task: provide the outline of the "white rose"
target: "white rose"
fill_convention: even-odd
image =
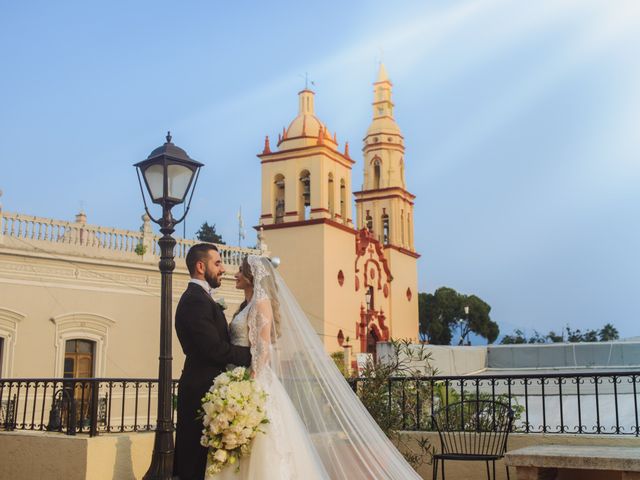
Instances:
[[[214,404],[211,402],[207,402],[202,405],[202,406],[204,413],[205,411],[206,416],[212,416],[215,410],[214,409]]]
[[[215,452],[214,457],[215,460],[221,463],[225,462],[228,456],[228,455],[227,451],[223,449],[220,449]]]

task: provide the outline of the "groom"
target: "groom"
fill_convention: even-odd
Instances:
[[[203,480],[205,473],[207,449],[199,444],[203,427],[201,419],[197,418],[201,403],[201,399],[212,384],[215,377],[223,371],[226,365],[249,366],[251,359],[249,347],[235,346],[231,344],[226,320],[221,307],[211,298],[211,290],[220,286],[222,276],[225,270],[216,245],[200,243],[192,246],[187,255],[186,262],[191,278],[187,288],[179,301],[175,316],[175,328],[182,348],[186,357],[178,388],[176,439],[173,474],[181,480]]]

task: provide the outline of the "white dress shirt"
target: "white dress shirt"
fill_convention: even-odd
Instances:
[[[191,278],[188,283],[194,283],[202,287],[209,296],[213,295],[212,294],[212,289],[208,283],[206,281],[198,279]]]

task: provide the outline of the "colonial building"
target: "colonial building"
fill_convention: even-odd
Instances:
[[[152,378],[157,377],[159,344],[160,286],[158,235],[153,234],[149,219],[145,214],[140,231],[131,231],[89,224],[84,213],[77,215],[75,221],[64,221],[6,212],[0,207],[0,378],[30,377],[81,378],[91,377]],[[243,255],[248,253],[263,254],[257,250],[221,245],[220,250],[228,271],[216,296],[225,299],[229,318],[242,300],[242,293],[235,289],[233,276]],[[197,242],[178,238],[176,249],[176,268],[173,281],[173,304],[174,310],[189,278],[184,261],[188,247]],[[174,332],[173,341],[173,377],[179,377],[184,357]]]
[[[382,64],[374,88],[373,118],[364,138],[363,152],[364,186],[354,194],[358,213],[353,220],[351,171],[356,162],[351,156],[347,142],[340,148],[337,135],[315,115],[314,92],[306,89],[298,93],[298,114],[279,135],[276,147],[272,149],[269,137],[265,139],[264,151],[259,155],[262,167],[262,210],[260,225],[270,252],[282,258],[281,272],[330,352],[338,350],[348,339],[356,352],[375,352],[375,342],[396,338],[416,338],[418,326],[417,281],[417,258],[413,238],[413,195],[406,190],[404,166],[404,140],[393,114],[392,85]]]

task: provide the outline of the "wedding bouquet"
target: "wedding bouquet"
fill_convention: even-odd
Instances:
[[[202,399],[203,421],[204,428],[200,444],[209,448],[207,474],[212,475],[219,472],[227,465],[233,465],[243,456],[250,453],[252,441],[258,433],[265,433],[260,428],[262,424],[268,423],[265,406],[267,395],[251,377],[248,370],[242,367],[237,367],[232,370],[222,373],[216,377],[212,386]]]

